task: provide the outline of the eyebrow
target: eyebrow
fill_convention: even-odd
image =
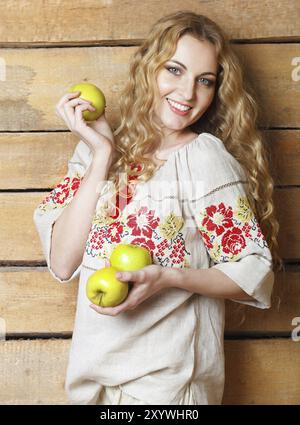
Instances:
[[[187,69],[187,67],[183,64],[180,62],[176,60],[171,59],[168,61],[174,62],[178,64],[184,68],[186,71]],[[212,72],[204,72],[202,73],[198,76],[211,75],[212,75],[216,77],[216,74]]]

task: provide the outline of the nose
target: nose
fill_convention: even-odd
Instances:
[[[180,90],[181,88],[181,94],[183,98],[187,101],[188,101],[194,98],[195,90],[195,81],[191,78],[186,77],[181,80],[181,85]]]

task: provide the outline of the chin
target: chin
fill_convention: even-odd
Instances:
[[[164,129],[169,130],[177,131],[182,130],[183,130],[191,125],[192,124],[186,123],[187,124],[183,123],[178,125],[177,126],[174,122],[168,123],[163,122],[162,124]]]

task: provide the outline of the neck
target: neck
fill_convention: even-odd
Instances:
[[[183,143],[183,140],[185,140],[187,134],[187,130],[180,131],[172,130],[174,131],[169,131],[165,133],[162,140],[161,141],[160,146],[158,151],[168,150],[169,149],[174,148]]]

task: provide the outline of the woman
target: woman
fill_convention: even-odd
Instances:
[[[278,225],[273,213],[272,191],[273,187],[259,132],[256,128],[257,108],[254,100],[244,86],[242,73],[238,61],[219,27],[208,18],[188,11],[181,11],[162,18],[151,29],[147,38],[133,55],[128,82],[120,99],[121,124],[113,134],[104,115],[95,122],[85,123],[81,112],[94,108],[80,97],[80,93],[67,93],[57,104],[57,113],[80,140],[70,161],[67,176],[36,209],[34,217],[50,272],[59,282],[68,282],[80,274],[77,309],[66,382],[66,390],[71,404],[221,404],[224,382],[224,364],[223,341],[225,299],[260,308],[269,308],[276,267],[280,264],[276,240]],[[117,307],[101,308],[90,304],[85,293],[86,281],[93,271],[108,265],[111,251],[118,243],[131,243],[144,246],[151,252],[153,264],[139,271],[120,274],[120,279],[133,284],[126,300]]]

